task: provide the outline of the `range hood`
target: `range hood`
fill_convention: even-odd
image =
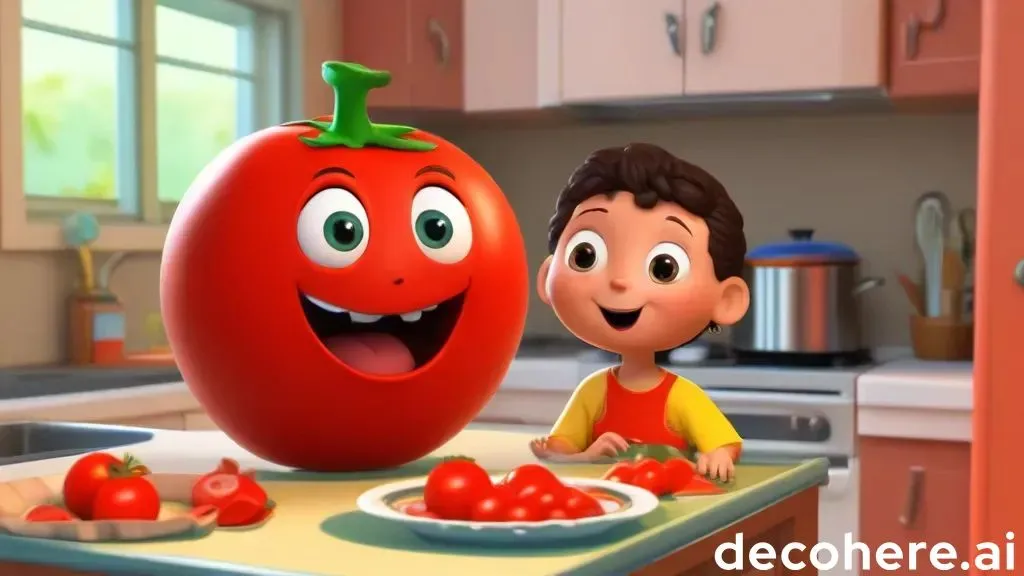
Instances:
[[[707,115],[731,115],[819,111],[882,111],[892,109],[892,104],[883,89],[879,88],[830,91],[805,91],[687,96],[660,98],[619,100],[605,102],[581,103],[565,103],[559,106],[572,115],[584,119],[646,119],[670,116]]]

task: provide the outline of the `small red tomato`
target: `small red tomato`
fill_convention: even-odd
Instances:
[[[452,520],[470,520],[475,504],[493,492],[493,485],[487,472],[472,460],[459,458],[446,460],[431,470],[427,478],[424,490],[424,500],[429,510],[437,514],[442,518]]]
[[[45,504],[47,505],[38,505],[34,506],[24,513],[23,517],[25,521],[34,522],[57,522],[72,521],[76,519],[70,512],[58,506]]]
[[[155,520],[159,517],[160,505],[160,499],[157,490],[149,480],[144,477],[136,476],[110,478],[101,485],[92,506],[92,520]]]
[[[612,466],[602,477],[602,479],[627,484],[631,482],[635,473],[632,464],[628,462],[621,462]]]
[[[73,463],[64,480],[62,492],[64,503],[68,510],[80,518],[87,520],[92,517],[92,505],[97,492],[102,484],[111,477],[112,473],[124,475],[145,475],[149,471],[130,455],[120,459],[108,453],[92,453],[81,457]]]
[[[553,487],[556,488],[564,485],[550,469],[538,464],[528,464],[517,467],[507,474],[501,482],[520,492],[528,486],[537,486],[543,488]]]
[[[471,513],[471,520],[479,522],[500,522],[504,520],[506,516],[506,512],[509,507],[508,501],[499,496],[489,496],[479,501],[475,504]]]
[[[544,516],[534,507],[527,503],[515,503],[507,509],[505,516],[506,521],[513,522],[537,522],[543,520]]]
[[[578,519],[603,515],[604,511],[599,501],[591,495],[575,488],[570,488],[564,504],[564,509],[570,519]]]
[[[438,519],[438,516],[428,510],[424,501],[417,501],[406,505],[401,508],[401,512],[411,516]]]
[[[663,464],[653,459],[644,459],[634,464],[634,477],[630,483],[637,487],[645,489],[657,496],[661,496],[667,493],[668,489],[668,484],[667,475]]]
[[[517,502],[527,503],[534,507],[543,515],[547,515],[549,511],[562,506],[567,495],[567,488],[560,484],[556,485],[543,486],[534,484],[526,486],[519,491],[516,497]]]
[[[686,460],[679,458],[668,459],[664,464],[667,480],[668,492],[673,493],[679,492],[685,489],[687,485],[691,482],[695,474],[693,466]]]
[[[547,512],[547,520],[565,520],[570,519],[569,514],[562,508],[555,508]]]

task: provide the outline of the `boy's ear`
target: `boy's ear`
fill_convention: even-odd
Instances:
[[[540,300],[546,305],[550,305],[550,297],[547,288],[547,282],[553,257],[550,254],[543,262],[538,271],[536,288]]]
[[[733,325],[743,317],[749,308],[750,300],[750,294],[748,286],[742,278],[733,276],[720,282],[721,294],[718,304],[714,307],[712,320],[719,325]]]

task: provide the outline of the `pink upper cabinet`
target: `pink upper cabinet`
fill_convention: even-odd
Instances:
[[[894,98],[907,98],[937,96],[972,96],[978,93],[980,72],[981,34],[981,2],[977,0],[893,0],[889,3],[890,17],[890,64],[889,93]]]
[[[561,93],[563,101],[571,103],[681,96],[683,92],[682,24],[683,20],[683,0],[562,0]]]
[[[522,110],[558,104],[559,99],[560,10],[558,1],[549,0],[463,0],[465,36],[465,111],[472,112]]]
[[[686,68],[685,91],[687,95],[776,92],[878,87],[884,83],[884,21],[885,9],[883,0],[685,0],[685,62]]]

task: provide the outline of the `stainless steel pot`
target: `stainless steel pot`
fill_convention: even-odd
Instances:
[[[859,269],[860,258],[854,250],[842,244],[813,240],[813,229],[790,230],[791,241],[758,247],[748,253],[743,275],[750,288],[751,302],[747,315],[731,329],[731,345],[739,352],[794,354],[858,354],[866,349],[861,328],[860,295],[884,284],[884,279],[875,277],[860,278]]]

